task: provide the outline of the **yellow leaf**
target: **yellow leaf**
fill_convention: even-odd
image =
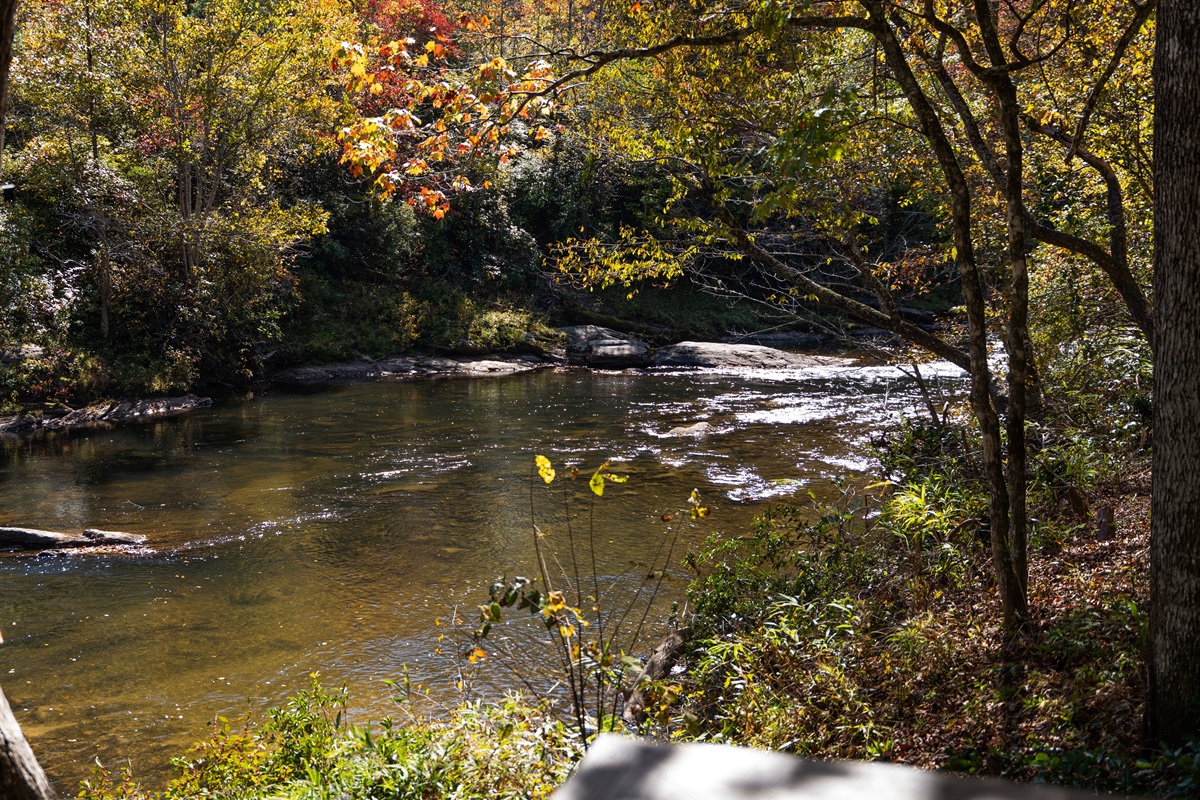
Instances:
[[[550,617],[566,608],[565,598],[561,591],[551,591],[548,596],[548,601],[543,611],[544,616]]]
[[[471,664],[475,664],[479,660],[487,657],[487,653],[480,648],[476,647],[468,654],[468,659]]]
[[[572,637],[575,632],[574,626],[570,624],[559,625],[559,632],[561,637],[565,639]]]
[[[539,476],[541,477],[546,484],[551,484],[557,475],[549,459],[541,455],[535,455],[535,462]]]
[[[603,495],[605,479],[603,475],[598,471],[590,478],[589,485],[594,494],[601,496]]]

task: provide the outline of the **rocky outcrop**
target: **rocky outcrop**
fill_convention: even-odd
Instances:
[[[0,549],[33,550],[113,546],[140,546],[146,542],[146,537],[142,535],[96,529],[87,529],[81,534],[70,534],[30,528],[16,527],[0,527]]]
[[[661,367],[755,368],[762,369],[796,369],[835,365],[849,365],[855,362],[851,359],[791,353],[757,345],[698,342],[682,342],[675,345],[659,348],[656,354],[655,365]]]
[[[374,361],[370,360],[343,364],[298,367],[282,371],[271,378],[274,383],[286,385],[312,385],[445,377],[473,377],[516,374],[553,366],[555,362],[535,355],[501,356],[486,358],[454,358],[434,356],[407,356]]]
[[[132,401],[108,401],[73,410],[61,409],[49,412],[44,411],[0,418],[0,435],[31,433],[40,430],[53,431],[86,428],[107,428],[117,424],[173,418],[197,409],[211,406],[212,400],[206,397],[189,396]]]
[[[45,351],[43,347],[31,344],[21,344],[12,349],[0,349],[0,364],[12,364],[27,360],[36,361],[40,360],[45,356]]]
[[[569,363],[603,369],[621,369],[651,366],[654,362],[653,352],[647,342],[628,338],[624,335],[611,329],[593,325],[581,325],[561,329],[567,337],[566,357]]]

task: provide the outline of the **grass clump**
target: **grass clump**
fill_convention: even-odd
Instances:
[[[403,721],[390,717],[374,725],[352,725],[346,719],[346,691],[323,688],[314,674],[311,686],[256,725],[248,716],[235,725],[219,718],[209,739],[196,745],[188,755],[172,760],[180,774],[162,791],[144,790],[125,769],[115,776],[102,768],[82,788],[80,800],[179,800],[201,797],[217,800],[322,800],[338,798],[451,798],[458,800],[493,798],[544,798],[561,783],[579,754],[576,743],[546,706],[534,706],[513,695],[493,704],[465,703],[440,720],[417,715],[402,701]]]

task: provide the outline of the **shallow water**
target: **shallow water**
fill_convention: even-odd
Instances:
[[[275,393],[170,421],[85,435],[0,444],[0,523],[72,531],[95,527],[147,534],[153,554],[0,556],[0,682],[48,772],[69,794],[97,758],[110,765],[132,761],[135,774],[157,779],[167,774],[166,759],[204,735],[212,718],[283,700],[318,670],[328,684],[348,684],[356,707],[377,717],[387,712],[388,685],[406,668],[438,699],[453,703],[463,637],[449,624],[456,611],[470,621],[495,576],[535,573],[530,515],[566,560],[566,517],[580,544],[589,532],[586,477],[606,459],[630,482],[610,485],[593,507],[598,568],[614,598],[645,582],[647,566],[673,544],[671,563],[714,530],[738,530],[769,502],[827,494],[832,480],[868,467],[864,442],[875,429],[915,408],[912,385],[894,368],[866,367],[786,371],[686,372],[643,374],[548,372],[504,378],[353,385],[303,393]],[[496,692],[515,687],[509,672],[491,664],[475,677],[480,691]],[[694,525],[684,513],[665,523],[660,517],[682,508],[695,487],[712,513]],[[547,454],[564,477],[548,488],[531,475],[533,453]],[[663,584],[665,603],[681,597],[687,574],[674,565]],[[671,428],[702,421],[713,427],[704,437],[668,437]],[[573,463],[586,474],[573,483],[564,478]],[[946,367],[942,383],[955,385],[957,370]]]

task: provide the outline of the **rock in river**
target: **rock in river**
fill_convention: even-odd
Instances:
[[[104,546],[111,545],[141,545],[146,541],[146,537],[142,535],[95,529],[87,529],[81,534],[70,534],[30,528],[16,527],[0,527],[0,549],[37,550]]]
[[[675,427],[668,431],[666,435],[674,437],[687,436],[692,436],[697,437],[706,435],[713,429],[709,422],[702,421],[691,425]]]
[[[791,353],[763,346],[704,342],[683,342],[658,349],[655,364],[660,367],[756,368],[763,369],[796,369],[820,366],[847,365],[856,363],[851,359]]]
[[[582,325],[560,329],[567,337],[567,356],[569,363],[603,369],[622,369],[651,366],[654,359],[650,346],[641,340],[631,339],[617,331],[594,325]]]

